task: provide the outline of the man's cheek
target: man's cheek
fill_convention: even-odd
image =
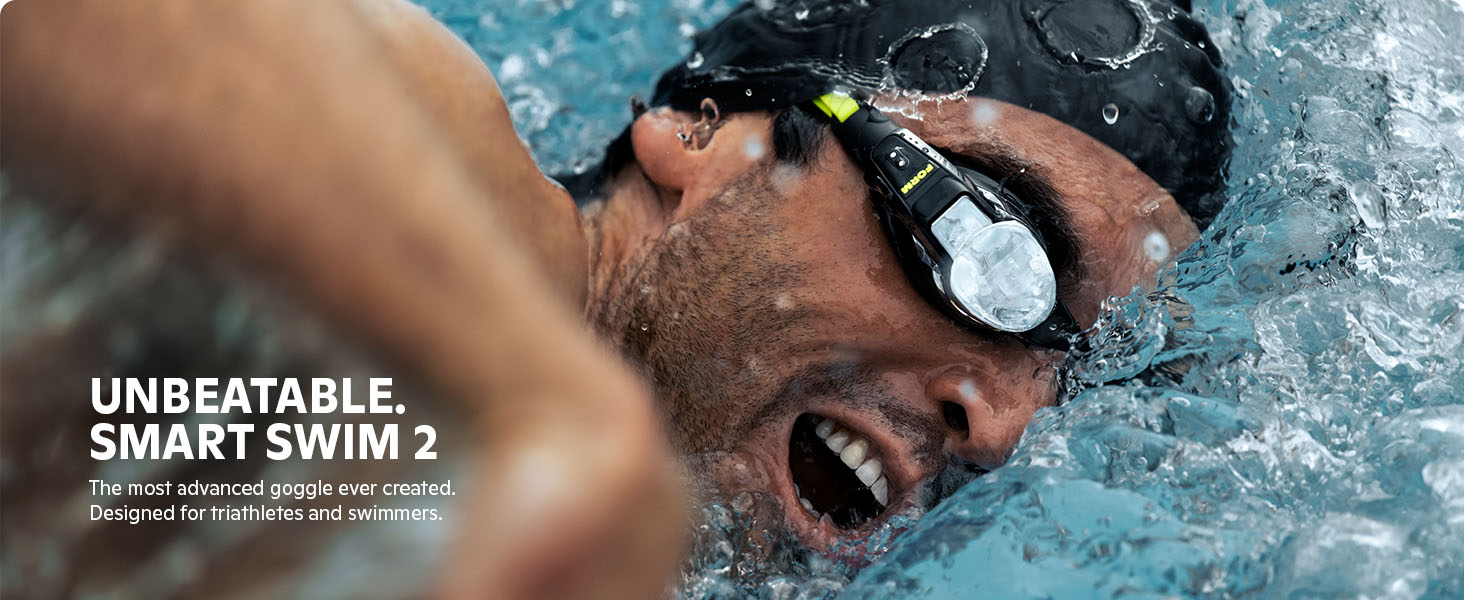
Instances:
[[[773,485],[772,465],[768,464],[767,459],[742,450],[731,450],[693,454],[682,459],[687,471],[687,478],[709,495],[724,498],[733,497],[743,492],[767,492]]]

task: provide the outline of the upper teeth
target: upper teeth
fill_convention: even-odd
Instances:
[[[815,432],[821,438],[827,438],[833,431],[835,427],[835,423],[831,420],[827,419],[823,419],[816,427]]]
[[[866,485],[873,485],[882,473],[882,465],[878,458],[871,458],[856,468],[856,474],[862,483]]]
[[[848,433],[843,431],[836,431],[825,439],[827,446],[836,453],[840,453],[846,446],[849,442],[850,437]]]
[[[864,461],[868,448],[868,444],[865,440],[856,438],[847,445],[840,453],[840,457],[844,463],[852,469],[857,469]]]
[[[854,471],[859,480],[869,488],[877,501],[882,505],[888,505],[888,482],[884,476],[882,462],[871,454],[869,441],[861,436],[839,428],[835,422],[830,419],[822,419],[815,428],[815,433],[824,440],[828,448],[837,454],[845,465]]]

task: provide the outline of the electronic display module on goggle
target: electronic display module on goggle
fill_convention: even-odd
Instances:
[[[870,184],[880,191],[874,202],[896,254],[909,278],[927,299],[956,321],[1014,335],[1032,345],[1066,350],[1078,328],[1066,307],[1057,301],[1055,274],[1042,239],[1020,211],[1021,201],[994,180],[974,170],[957,166],[909,131],[893,123],[877,109],[840,93],[829,93],[812,100],[812,106],[830,118],[832,130],[845,149],[863,169]]]

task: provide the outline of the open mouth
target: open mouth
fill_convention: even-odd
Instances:
[[[816,521],[826,515],[837,528],[848,530],[860,528],[885,511],[890,501],[889,481],[884,472],[884,465],[874,446],[868,439],[830,419],[804,413],[796,420],[790,441],[789,460],[792,479],[800,504]]]

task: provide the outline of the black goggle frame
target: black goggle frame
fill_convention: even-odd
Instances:
[[[969,313],[947,292],[951,283],[937,279],[950,276],[953,258],[935,238],[931,228],[944,211],[965,196],[994,223],[1013,220],[1027,229],[1046,252],[1046,242],[1021,212],[1022,201],[994,179],[971,168],[956,165],[911,132],[893,123],[880,110],[860,101],[858,109],[840,119],[829,115],[835,137],[865,173],[866,181],[878,191],[874,205],[896,255],[912,283],[929,302],[955,321],[984,331],[995,328]],[[1049,316],[1033,329],[1012,334],[1030,345],[1067,351],[1079,327],[1061,300],[1057,300]],[[828,114],[826,108],[813,104],[810,109]]]

